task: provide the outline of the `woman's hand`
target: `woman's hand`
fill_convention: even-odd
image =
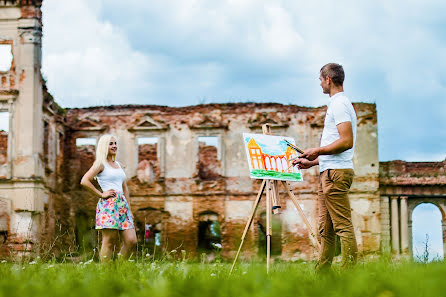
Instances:
[[[117,195],[116,191],[112,189],[106,191],[101,194],[101,198],[106,199],[111,198],[115,198]]]

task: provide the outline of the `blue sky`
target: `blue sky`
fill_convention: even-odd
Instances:
[[[443,259],[443,251],[442,228],[441,223],[442,217],[439,208],[433,204],[429,203],[424,203],[417,206],[414,210],[412,216],[412,229],[413,239],[412,246],[415,259],[422,259],[426,249],[425,245],[427,240],[429,261]]]
[[[318,77],[320,67],[329,62],[340,62],[346,70],[345,91],[353,102],[376,102],[378,111],[379,157],[381,161],[400,159],[411,161],[438,161],[446,158],[446,1],[433,0],[419,1],[293,1],[230,0],[222,1],[196,0],[165,1],[119,0],[85,0],[69,1],[45,0],[43,6],[44,37],[43,42],[43,72],[48,81],[49,90],[63,107],[117,104],[156,104],[178,106],[218,102],[275,102],[308,106],[321,106],[327,103],[328,97],[321,93]]]

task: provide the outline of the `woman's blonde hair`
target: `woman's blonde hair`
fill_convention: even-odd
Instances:
[[[109,151],[109,144],[111,140],[111,138],[117,138],[113,135],[109,134],[105,134],[100,137],[100,138],[97,144],[95,161],[93,165],[95,168],[99,168],[101,165],[105,165],[107,161],[107,159]],[[116,158],[116,154],[113,158],[114,162]]]

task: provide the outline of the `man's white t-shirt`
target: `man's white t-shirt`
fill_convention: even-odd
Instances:
[[[353,131],[353,147],[339,154],[331,155],[319,155],[319,170],[322,172],[328,169],[353,169],[353,159],[356,137],[357,120],[355,111],[349,99],[344,94],[344,92],[339,92],[332,96],[328,105],[320,147],[328,145],[339,139],[340,136],[336,126],[341,123],[346,122],[351,122]]]

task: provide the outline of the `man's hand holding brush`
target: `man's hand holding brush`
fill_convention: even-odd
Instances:
[[[299,169],[308,169],[314,166],[319,164],[317,157],[316,159],[311,161],[305,158],[302,158],[300,155],[300,157],[293,160],[292,163],[294,165],[292,166],[297,165]]]
[[[288,146],[295,150],[297,152],[301,154],[301,155],[290,160],[293,166],[297,165],[299,169],[307,169],[319,164],[318,160],[319,152],[318,148],[312,148],[305,151],[302,150],[297,147],[285,139],[284,140]]]

